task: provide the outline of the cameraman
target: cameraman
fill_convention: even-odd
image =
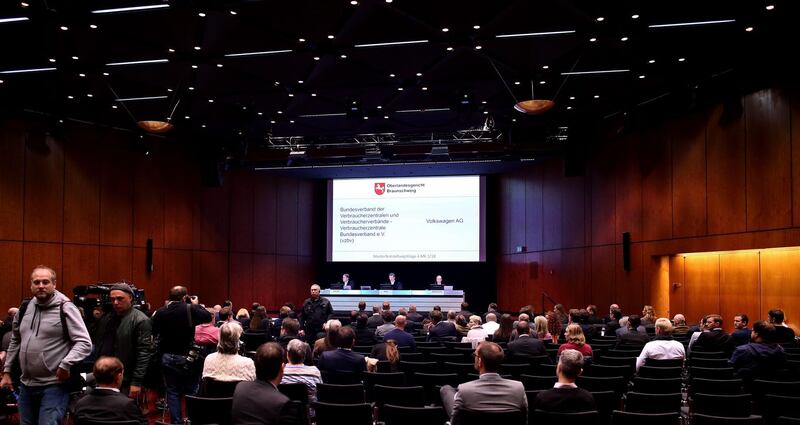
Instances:
[[[183,396],[196,392],[203,363],[202,359],[198,359],[198,351],[193,346],[195,330],[196,326],[211,321],[212,317],[208,311],[197,303],[197,297],[188,297],[186,288],[182,286],[175,286],[170,291],[168,304],[157,311],[152,318],[152,326],[153,334],[159,341],[158,352],[161,356],[162,370],[166,383],[167,401],[170,411],[171,421],[174,425],[182,423],[181,405]]]

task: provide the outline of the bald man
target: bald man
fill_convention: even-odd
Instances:
[[[93,371],[97,386],[90,393],[77,401],[75,407],[75,423],[81,423],[91,421],[97,423],[106,422],[137,421],[142,425],[147,425],[148,423],[133,399],[119,391],[123,381],[124,368],[122,362],[115,357],[100,357],[95,363]]]
[[[411,347],[413,351],[417,348],[413,336],[405,331],[407,320],[406,316],[398,315],[394,321],[395,328],[388,332],[384,336],[384,341],[395,340],[398,347]]]

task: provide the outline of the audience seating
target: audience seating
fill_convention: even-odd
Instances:
[[[626,379],[622,376],[614,377],[595,377],[579,376],[576,381],[577,386],[591,392],[594,391],[613,391],[618,394],[622,394],[626,391],[627,383]]]
[[[556,369],[557,365],[553,364],[539,364],[534,371],[537,375],[544,376],[556,376]]]
[[[604,355],[604,357],[631,358],[629,357],[637,358],[641,352],[641,349],[634,349],[636,350],[628,349],[615,349],[613,350],[608,350]]]
[[[374,400],[375,404],[378,408],[380,418],[386,419],[386,414],[383,410],[383,406],[390,403],[394,405],[408,407],[425,407],[425,391],[422,386],[404,387],[394,387],[379,385],[374,386]]]
[[[639,368],[637,375],[642,377],[651,378],[663,379],[670,378],[680,378],[682,373],[682,367],[668,367],[646,366],[646,365]]]
[[[682,387],[682,380],[678,378],[661,379],[653,378],[635,377],[633,380],[633,388],[636,392],[656,394],[664,394],[680,392]]]
[[[74,421],[74,425],[140,425],[140,422],[136,420],[120,421],[110,421],[102,420],[104,421],[81,420]]]
[[[401,360],[399,363],[399,370],[406,373],[409,376],[416,372],[429,373],[436,373],[440,371],[439,365],[435,362],[414,362]]]
[[[625,401],[625,411],[637,413],[680,413],[682,401],[682,396],[681,392],[665,394],[651,394],[635,392],[628,392]]]
[[[443,341],[442,344],[446,347],[452,350],[452,349],[459,348],[467,348],[471,350],[472,350],[472,344],[468,342],[466,343],[451,341]]]
[[[599,423],[602,425],[609,425],[611,418],[611,413],[615,410],[620,410],[621,397],[613,391],[601,391],[599,392],[591,392],[597,408]]]
[[[544,390],[552,388],[557,381],[557,376],[542,376],[522,374],[520,376],[520,380],[523,384],[526,391],[533,390]],[[531,401],[529,399],[529,404]]]
[[[549,424],[570,424],[593,425],[598,424],[599,416],[597,411],[577,412],[551,412],[536,409],[529,417],[528,425]]]
[[[374,347],[372,345],[366,346],[359,346],[357,345],[352,347],[352,351],[355,352],[362,354],[366,354],[369,355]]]
[[[365,402],[365,390],[363,384],[346,384],[348,385],[320,383],[316,385],[317,395],[317,400],[326,403],[347,403],[352,404]]]
[[[648,358],[644,361],[646,366],[664,367],[682,367],[684,363],[684,359],[658,359]]]
[[[690,362],[691,366],[707,368],[725,368],[729,367],[728,359],[724,358],[693,358]]]
[[[667,413],[653,414],[617,411],[612,411],[611,425],[679,425],[680,421],[680,413]]]
[[[734,369],[729,367],[725,368],[713,368],[697,367],[693,366],[689,368],[690,377],[693,379],[697,378],[712,379],[734,379]]]
[[[309,401],[308,396],[308,388],[305,384],[301,383],[293,383],[289,384],[279,384],[278,389],[281,393],[285,395],[291,400],[300,402],[304,405],[308,405]]]
[[[718,379],[709,379],[697,378],[692,380],[689,388],[690,394],[698,393],[711,394],[741,394],[742,392],[743,381],[740,379],[726,379],[722,380]]]
[[[800,396],[800,381],[772,381],[756,379],[752,384],[752,392],[755,400],[760,400],[763,396],[768,394],[773,395],[779,395],[792,397],[796,397]]]
[[[751,414],[751,394],[740,394],[730,395],[695,393],[692,398],[692,413],[696,413],[713,416],[728,417],[749,417]]]
[[[489,424],[518,425],[526,425],[526,419],[524,414],[520,411],[503,411],[499,412],[485,411],[459,410],[458,423],[460,425],[485,425]]]
[[[232,397],[236,387],[240,381],[220,381],[207,377],[202,379],[198,395],[205,397],[219,398],[224,397]]]
[[[435,362],[440,365],[446,362],[450,362],[459,363],[466,361],[466,357],[462,354],[456,353],[443,353],[435,352],[429,354],[427,361],[430,362]]]
[[[780,417],[794,418],[800,421],[800,397],[792,397],[776,395],[765,395],[757,406],[758,408],[758,413],[762,415],[768,425],[774,425]]]
[[[747,417],[740,418],[715,416],[699,414],[692,414],[692,425],[764,425],[763,417],[755,415]]]
[[[247,351],[255,351],[258,347],[267,342],[271,341],[271,335],[261,332],[251,332],[247,331],[242,333],[241,340],[245,345]]]
[[[534,373],[534,367],[529,364],[517,364],[503,363],[500,367],[500,374],[507,374],[512,376],[518,380],[521,374],[530,374]]]
[[[691,352],[689,357],[690,365],[693,359],[727,359],[730,357],[726,353],[717,351],[704,351],[696,349]]]
[[[185,398],[186,416],[193,425],[213,424],[224,425],[231,424],[232,397],[224,398],[210,398],[187,395]]]
[[[425,358],[425,361],[435,361],[431,356],[433,354],[443,354],[447,353],[447,348],[443,346],[439,345],[433,346],[420,346],[418,342],[417,351],[423,354]]]
[[[330,384],[346,385],[353,384],[360,384],[363,379],[363,373],[342,372],[330,371],[321,371],[322,382]]]
[[[628,366],[631,370],[631,374],[635,369],[636,357],[609,357],[604,355],[600,355],[598,359],[598,363],[604,365],[621,365]]]
[[[400,357],[401,361],[420,362],[425,362],[424,354],[423,353],[411,352],[403,352],[402,350],[398,350],[400,351]]]
[[[423,407],[415,407],[399,406],[392,404],[385,404],[381,410],[381,415],[386,425],[442,425],[447,419],[445,411],[442,407],[433,407],[429,406]]]
[[[435,387],[439,386],[450,385],[456,387],[458,384],[458,375],[453,373],[437,374],[439,373],[430,373],[414,372],[411,381],[415,385],[424,387],[427,396],[426,399],[429,404],[434,404],[439,405],[441,402],[441,397],[437,388]]]
[[[366,403],[358,404],[343,404],[319,402],[315,402],[311,404],[315,412],[316,422],[317,425],[341,425],[345,417],[347,425],[373,425],[372,406]]]
[[[585,369],[584,376],[610,377],[615,376],[623,376],[627,378],[631,378],[633,374],[633,368],[627,365],[612,365],[594,364]]]
[[[465,363],[445,362],[442,366],[442,372],[447,373],[454,373],[458,375],[460,384],[461,383],[468,381],[468,375],[475,372],[474,363]]]

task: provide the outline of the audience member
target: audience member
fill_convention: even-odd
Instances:
[[[287,353],[288,363],[284,369],[284,374],[280,383],[285,384],[300,383],[305,384],[308,390],[309,401],[316,401],[316,385],[322,382],[320,370],[315,366],[308,366],[304,364],[305,359],[307,356],[309,345],[298,339],[292,339],[287,345]]]
[[[603,318],[604,323],[607,323],[613,320],[618,320],[620,319],[615,319],[613,313],[614,310],[620,310],[621,313],[622,311],[619,305],[615,303],[609,306],[609,314]]]
[[[464,383],[458,386],[457,390],[449,385],[443,386],[440,391],[443,406],[447,415],[450,419],[451,425],[458,425],[460,412],[464,410],[490,412],[520,411],[527,417],[528,403],[522,383],[517,381],[502,378],[498,373],[500,366],[504,359],[504,353],[500,346],[492,342],[484,341],[475,349],[475,367],[479,374],[479,379]]]
[[[641,320],[641,326],[648,327],[654,326],[656,319],[655,310],[653,306],[649,305],[645,305],[643,308]]]
[[[378,342],[374,330],[369,329],[367,325],[368,318],[367,313],[361,312],[358,317],[356,321],[355,330],[355,336],[356,340],[355,345],[362,346],[370,346],[375,344]]]
[[[284,424],[299,424],[298,418],[299,414],[289,402],[289,398],[278,391],[277,386],[283,379],[285,350],[277,343],[272,342],[260,345],[256,352],[254,360],[257,380],[253,381],[246,381],[238,384],[233,397],[232,408],[232,425],[261,425]]]
[[[240,308],[237,312],[236,316],[236,320],[241,324],[244,330],[249,329],[250,319],[250,314],[246,308]],[[280,328],[280,324],[277,324],[278,328]]]
[[[611,312],[611,320],[605,322],[605,335],[616,335],[616,331],[622,327],[620,321],[622,318],[622,310],[616,309]]]
[[[395,328],[395,326],[393,323],[395,317],[393,313],[388,310],[384,310],[381,314],[382,319],[384,323],[376,328],[375,335],[379,338],[384,337],[384,335]]]
[[[581,373],[584,362],[584,357],[579,351],[568,349],[563,351],[560,355],[556,370],[558,381],[552,389],[540,392],[534,401],[533,409],[554,412],[580,412],[596,410],[596,405],[592,394],[585,390],[577,387],[575,381]]]
[[[581,353],[585,358],[587,363],[590,362],[593,355],[592,347],[586,343],[585,336],[579,324],[571,324],[567,326],[565,334],[567,342],[560,346],[557,353],[559,355],[565,350],[575,350]]]
[[[464,315],[458,314],[456,317],[455,325],[458,339],[466,337],[470,329],[467,319]]]
[[[428,332],[427,341],[439,341],[456,337],[456,330],[455,325],[447,321],[443,321],[442,311],[433,310],[430,314],[432,325]]]
[[[479,342],[484,341],[488,336],[487,330],[483,329],[481,320],[480,316],[472,315],[469,320],[469,327],[470,329],[467,334],[463,339],[462,342],[472,342],[474,347]]]
[[[646,332],[642,328],[640,324],[642,319],[637,315],[630,315],[628,318],[628,330],[617,338],[616,349],[625,348],[641,348],[650,341],[650,339]]]
[[[623,335],[629,332],[629,316],[622,316],[619,320],[619,328],[615,330],[615,334],[617,338],[617,341]]]
[[[768,312],[769,318],[769,322],[775,326],[775,332],[774,343],[795,343],[795,332],[784,323],[785,317],[784,312],[780,309],[773,309]]]
[[[400,359],[400,355],[397,342],[393,339],[384,340],[386,341],[375,345],[370,354],[370,358],[376,359],[379,361],[384,361],[388,362],[389,368],[389,372],[397,372]]]
[[[196,345],[205,346],[209,346],[216,347],[219,341],[220,329],[214,325],[214,313],[212,308],[207,308],[207,310],[211,316],[210,320],[206,323],[201,324],[195,327],[194,341]]]
[[[686,335],[689,331],[689,327],[687,326],[685,316],[682,314],[676,314],[673,318],[673,335]]]
[[[587,323],[592,325],[597,324],[602,324],[603,322],[602,318],[600,318],[597,314],[597,306],[595,305],[591,305],[591,304],[586,307],[586,310],[588,314]]]
[[[465,301],[461,303],[461,309],[458,313],[459,315],[463,315],[466,319],[467,318],[473,315],[469,310],[469,304]]]
[[[227,321],[219,328],[220,332],[219,341],[217,347],[217,352],[209,354],[205,359],[202,373],[202,377],[224,382],[241,381],[253,381],[256,377],[256,373],[254,364],[252,359],[238,354],[240,346],[240,338],[243,332],[240,324],[236,321]]]
[[[730,365],[735,369],[736,376],[748,382],[760,378],[774,378],[777,373],[786,367],[786,357],[783,347],[774,341],[776,327],[772,324],[765,321],[758,321],[754,323],[751,335],[752,342],[746,344],[736,348],[729,361]]]
[[[558,320],[562,327],[566,327],[569,322],[569,316],[566,311],[564,306],[561,304],[556,304],[553,310]]]
[[[320,357],[318,366],[321,371],[336,372],[355,373],[360,374],[366,370],[366,364],[364,356],[351,351],[354,341],[354,333],[351,327],[339,327],[335,341],[337,348],[336,350],[323,352]]]
[[[330,301],[326,298],[320,296],[321,287],[317,284],[313,284],[310,289],[310,297],[305,300],[302,307],[301,325],[305,331],[306,341],[310,343],[316,341],[323,329],[323,324],[333,316],[333,309]]]
[[[540,340],[549,342],[553,340],[552,336],[548,331],[547,324],[547,320],[545,316],[539,316],[534,317],[534,328],[532,331],[532,336]]]
[[[264,306],[258,306],[253,313],[250,320],[248,332],[258,332],[265,333],[269,332],[271,325],[271,320],[267,317],[266,310]]]
[[[382,316],[381,311],[379,306],[373,306],[372,311],[373,311],[372,315],[368,318],[367,323],[368,328],[374,329],[373,331],[384,323]]]
[[[147,425],[148,421],[141,412],[134,399],[127,396],[119,391],[124,379],[124,367],[122,362],[114,357],[101,356],[94,364],[93,375],[97,386],[87,394],[78,399],[74,406],[74,421],[78,424],[90,421],[95,423],[129,421],[137,421],[142,425]]]
[[[548,326],[548,331],[551,335],[553,339],[552,342],[554,343],[558,343],[559,336],[563,327],[556,312],[554,311],[549,311],[546,315]]]
[[[701,332],[693,344],[690,344],[690,351],[694,350],[716,352],[724,352],[728,357],[733,352],[734,346],[733,341],[730,335],[722,329],[723,323],[722,317],[716,314],[707,316],[706,321],[705,330]]]
[[[493,335],[498,330],[500,325],[497,321],[497,315],[494,313],[486,313],[486,319],[485,323],[483,323],[482,327],[488,335]]]
[[[302,340],[299,334],[300,330],[300,325],[298,320],[291,318],[287,318],[283,320],[278,341],[281,346],[285,349],[292,340],[297,339]],[[304,364],[309,365],[313,365],[312,351],[311,347],[306,344],[307,348],[305,351],[306,358],[305,359]]]
[[[747,344],[751,341],[751,330],[747,327],[749,323],[748,315],[741,313],[735,315],[733,320],[734,330],[731,334],[735,346],[739,346]]]
[[[415,304],[411,304],[409,307],[408,313],[406,316],[408,320],[413,322],[420,323],[423,321],[423,316],[419,313],[417,312],[417,308]]]
[[[404,330],[407,323],[406,316],[398,315],[395,320],[395,328],[391,330],[384,335],[384,340],[395,340],[398,346],[403,347],[411,347],[412,352],[416,350],[416,345],[414,337]]]
[[[671,322],[666,318],[660,318],[655,321],[655,339],[645,344],[637,360],[636,369],[638,371],[640,367],[644,365],[647,359],[661,360],[670,359],[685,359],[685,350],[683,344],[677,341],[672,338],[673,328]]]
[[[517,330],[518,335],[515,340],[508,343],[508,354],[511,356],[546,356],[547,352],[543,342],[530,334],[529,322],[519,322],[516,330]]]
[[[500,324],[498,328],[494,333],[492,340],[497,343],[506,343],[510,341],[511,335],[514,330],[514,320],[510,314],[503,314],[500,319]]]
[[[315,360],[319,358],[323,352],[335,350],[337,346],[335,340],[338,333],[338,329],[342,326],[340,321],[336,319],[330,319],[323,325],[324,337],[315,341],[312,356]]]

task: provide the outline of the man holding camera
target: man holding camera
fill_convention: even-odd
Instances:
[[[151,323],[149,319],[144,313],[133,307],[134,292],[128,284],[122,283],[112,286],[109,294],[113,312],[106,313],[97,323],[94,339],[97,357],[116,357],[121,361],[124,367],[124,373],[121,390],[123,394],[127,394],[132,398],[138,397],[152,353],[152,342]]]
[[[202,359],[199,359],[199,352],[193,344],[194,340],[195,326],[209,322],[212,318],[211,314],[204,308],[198,304],[197,297],[188,297],[186,288],[182,286],[175,286],[170,291],[168,304],[158,310],[152,318],[152,330],[154,337],[158,339],[158,352],[161,356],[162,371],[166,382],[167,401],[170,411],[171,421],[174,425],[182,423],[181,405],[183,396],[196,393],[202,368]]]

